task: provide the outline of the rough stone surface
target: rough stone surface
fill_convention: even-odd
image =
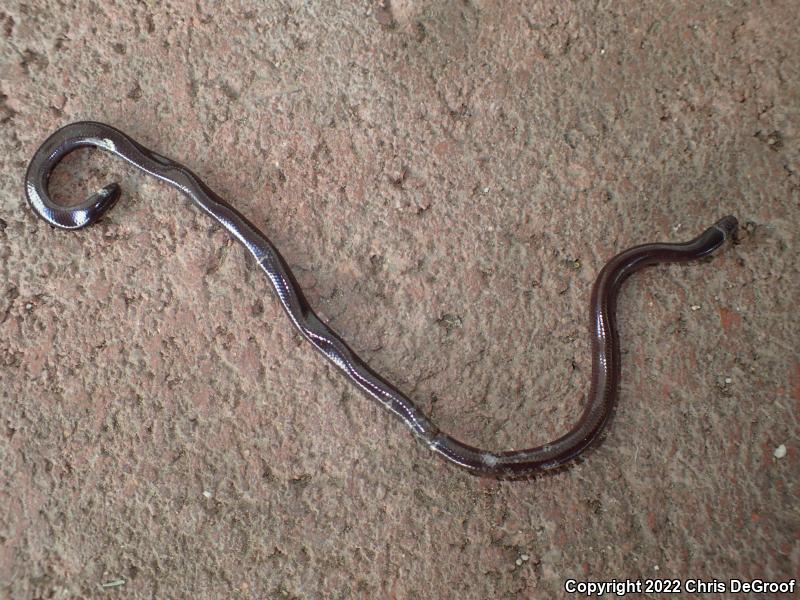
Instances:
[[[561,595],[565,578],[795,578],[800,567],[798,252],[800,183],[800,11],[795,0],[683,2],[438,1],[346,2],[74,2],[6,0],[0,12],[0,598],[66,598],[121,594],[129,598],[548,598]],[[291,263],[314,306],[376,369],[412,395],[447,432],[496,450],[542,443],[564,431],[580,412],[590,366],[586,339],[587,301],[593,277],[610,255],[638,242],[689,239],[726,213],[746,224],[739,243],[704,264],[655,267],[629,280],[618,303],[624,366],[618,411],[602,446],[570,469],[525,483],[475,479],[437,460],[389,416],[356,392],[294,332],[245,252],[173,190],[96,151],[72,154],[54,176],[54,188],[66,203],[116,178],[124,198],[102,223],[78,233],[57,232],[34,217],[24,202],[22,176],[35,148],[53,129],[80,118],[108,121],[144,144],[185,163],[265,230]]]

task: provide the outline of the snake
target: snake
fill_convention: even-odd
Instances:
[[[616,405],[620,376],[620,349],[616,321],[616,303],[621,284],[633,273],[652,264],[696,261],[710,255],[736,234],[739,221],[733,216],[725,216],[692,240],[680,243],[650,243],[634,246],[614,256],[601,268],[592,288],[589,310],[591,373],[588,395],[580,417],[571,429],[553,441],[526,449],[493,451],[471,446],[442,431],[405,395],[362,360],[332,328],[316,315],[300,287],[287,262],[270,240],[249,220],[214,192],[188,168],[143,146],[121,131],[107,124],[83,120],[63,126],[45,140],[32,157],[25,178],[26,197],[33,212],[49,224],[60,229],[77,230],[96,222],[115,204],[121,193],[117,182],[107,185],[80,203],[67,205],[54,202],[48,191],[50,177],[57,164],[69,153],[81,147],[92,147],[107,151],[185,194],[197,208],[216,221],[250,253],[271,284],[283,309],[296,330],[354,386],[401,421],[421,443],[444,460],[475,475],[501,479],[528,478],[565,466],[598,442]]]

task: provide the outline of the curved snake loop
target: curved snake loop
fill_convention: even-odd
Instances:
[[[502,452],[489,451],[469,446],[442,432],[402,393],[375,372],[347,346],[343,340],[313,312],[284,258],[266,237],[246,218],[211,190],[189,169],[144,147],[117,129],[98,122],[76,122],[63,127],[50,136],[36,152],[26,173],[26,194],[33,212],[53,226],[65,229],[78,229],[96,222],[118,199],[121,190],[116,183],[108,185],[80,204],[68,207],[54,203],[48,192],[49,179],[58,162],[67,154],[80,147],[97,147],[115,154],[134,166],[180,190],[202,211],[217,221],[252,254],[272,285],[288,317],[301,334],[356,387],[401,420],[427,447],[446,460],[475,474],[497,477],[525,477],[564,465],[596,442],[614,408],[620,372],[619,347],[615,324],[616,297],[621,284],[633,272],[655,263],[697,260],[710,254],[735,233],[738,223],[734,216],[726,216],[697,237],[685,243],[651,243],[630,248],[611,259],[600,272],[593,287],[590,304],[590,324],[592,367],[591,382],[587,403],[579,420],[567,433],[552,442],[533,448]]]

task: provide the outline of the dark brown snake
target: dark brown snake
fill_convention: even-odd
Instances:
[[[33,212],[52,225],[64,229],[79,229],[97,221],[118,200],[120,189],[116,182],[106,186],[81,204],[65,206],[54,203],[48,192],[48,182],[55,167],[64,156],[80,147],[97,147],[113,153],[147,173],[175,187],[189,197],[196,206],[219,223],[251,253],[271,283],[288,317],[301,334],[356,387],[396,416],[431,450],[446,460],[476,474],[498,477],[524,477],[559,467],[579,455],[598,439],[614,407],[620,372],[619,344],[615,324],[616,297],[623,281],[635,271],[655,263],[692,261],[708,256],[736,232],[738,224],[735,217],[727,215],[694,239],[683,243],[654,243],[635,246],[615,256],[601,270],[594,284],[590,302],[590,322],[592,370],[588,400],[580,419],[566,434],[551,442],[534,448],[501,452],[488,451],[465,444],[442,432],[402,393],[375,372],[347,346],[339,336],[313,312],[285,260],[267,238],[247,219],[210,189],[186,167],[145,148],[117,129],[98,122],[76,122],[59,129],[46,140],[33,156],[26,175],[26,194]]]

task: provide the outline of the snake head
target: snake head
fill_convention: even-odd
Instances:
[[[27,196],[32,209],[42,218],[52,225],[64,229],[74,230],[85,227],[95,222],[110,208],[115,204],[120,195],[121,189],[117,183],[112,183],[99,190],[82,203],[72,206],[66,206],[54,203],[47,193],[42,191],[31,185],[26,186]]]
[[[726,239],[734,236],[738,230],[738,220],[733,215],[728,215],[719,220],[714,226],[722,232]]]

